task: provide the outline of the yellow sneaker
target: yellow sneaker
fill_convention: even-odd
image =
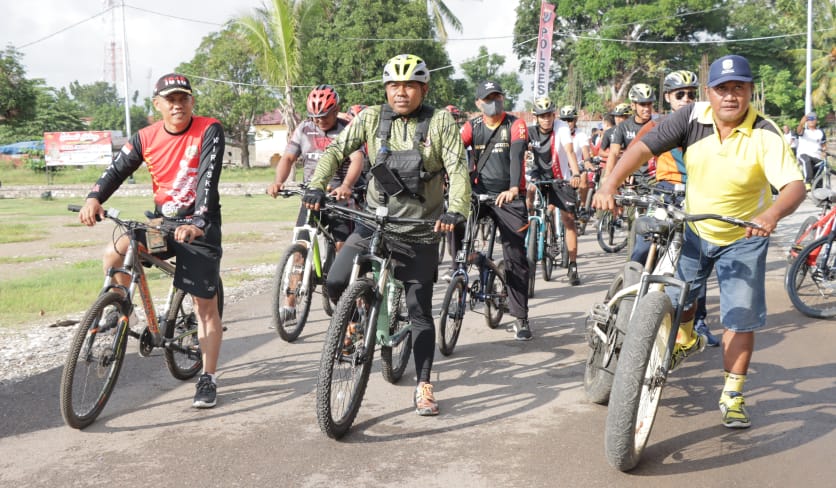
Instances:
[[[722,414],[722,421],[723,425],[729,428],[746,428],[750,427],[750,417],[744,405],[745,404],[743,395],[738,392],[723,392],[719,401],[719,407]]]
[[[674,349],[669,370],[672,371],[680,365],[686,358],[694,355],[704,350],[707,342],[706,336],[695,333],[695,337],[689,342],[685,344],[676,343]]]
[[[439,407],[434,397],[432,384],[424,382],[420,382],[415,391],[414,403],[416,408],[416,414],[423,416],[434,416],[439,414]]]

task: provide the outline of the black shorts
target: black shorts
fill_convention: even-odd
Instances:
[[[197,297],[209,299],[215,296],[218,290],[219,284],[220,261],[222,256],[221,237],[221,229],[219,224],[209,224],[204,231],[205,235],[189,243],[183,243],[175,241],[172,233],[166,236],[167,251],[152,254],[161,259],[176,258],[176,267],[173,286]],[[144,232],[140,232],[139,237],[144,240]]]
[[[352,231],[353,227],[351,221],[341,217],[337,217],[326,213],[320,212],[320,220],[325,228],[329,230],[336,242],[345,242]],[[306,208],[302,206],[297,217],[296,226],[299,227],[306,225],[307,221],[308,212]]]
[[[573,213],[576,211],[576,205],[568,205],[558,197],[557,193],[554,189],[553,185],[543,186],[545,185],[540,185],[540,190],[546,200],[547,204],[556,206],[557,208],[566,212]],[[574,193],[574,197],[573,201],[577,202],[577,193],[574,188],[567,185],[565,185],[562,190],[566,197],[571,197]]]

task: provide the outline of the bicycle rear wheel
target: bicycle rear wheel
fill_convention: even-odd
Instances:
[[[464,277],[460,275],[455,275],[452,279],[447,288],[441,307],[438,325],[438,330],[437,339],[439,350],[444,356],[450,356],[454,351],[461,329],[463,319],[465,312],[465,299],[466,293]]]
[[[590,347],[587,359],[584,377],[584,386],[587,397],[591,402],[599,404],[606,404],[609,400],[620,351],[635,300],[635,294],[623,296],[608,313],[610,318],[601,331],[606,335],[606,341],[601,340],[597,333],[590,330],[588,339]],[[611,284],[604,299],[604,304],[608,303],[610,299],[623,289],[639,282],[641,271],[634,268],[628,263],[623,271],[619,273]]]
[[[411,331],[407,331],[405,336],[402,341],[395,346],[381,346],[381,350],[382,375],[387,382],[394,384],[400,380],[408,364],[412,349],[412,342]],[[391,336],[404,329],[409,325],[409,319],[404,294],[404,289],[398,286],[393,302],[395,306],[389,309],[389,334]]]
[[[597,228],[597,239],[600,246],[605,252],[612,253],[617,253],[626,247],[629,235],[629,231],[627,223],[621,218],[615,218],[610,210],[602,213]]]
[[[485,320],[489,328],[494,329],[498,327],[500,322],[507,307],[507,294],[504,262],[501,260],[495,264],[491,261],[486,262],[490,270],[485,289]]]
[[[543,276],[545,281],[551,281],[554,267],[555,267],[555,256],[557,252],[557,245],[553,217],[551,213],[547,213],[546,217],[546,221],[544,241],[544,250],[542,264]]]
[[[371,317],[372,308],[375,298],[373,281],[367,279],[359,279],[350,286],[339,300],[327,332],[319,365],[316,399],[317,419],[321,430],[330,438],[339,439],[347,433],[359,410],[369,378],[374,354],[374,339],[368,335],[375,334],[375,317]],[[366,348],[367,336],[371,339],[372,348]]]
[[[304,328],[310,308],[314,284],[309,284],[307,293],[301,294],[306,259],[308,250],[303,244],[295,243],[288,248],[280,261],[274,279],[272,313],[272,324],[281,338],[289,343],[296,340]]]
[[[608,462],[614,467],[622,471],[632,470],[638,463],[649,437],[655,418],[662,393],[668,365],[663,364],[672,330],[673,308],[669,298],[664,292],[652,291],[640,299],[635,313],[630,322],[630,331],[624,341],[613,383],[605,426],[605,452]]]
[[[804,315],[815,318],[830,318],[836,316],[836,253],[832,248],[833,237],[825,236],[812,242],[800,251],[790,267],[785,279],[785,288],[792,303]]]
[[[121,294],[111,290],[99,296],[87,312],[77,328],[63,369],[60,390],[60,400],[62,415],[67,425],[77,429],[82,429],[94,422],[105,406],[115,386],[124,360],[128,336],[130,307]]]
[[[526,248],[526,252],[529,270],[528,288],[527,293],[529,298],[534,296],[536,273],[536,268],[538,253],[539,227],[535,220],[529,220],[529,224]]]

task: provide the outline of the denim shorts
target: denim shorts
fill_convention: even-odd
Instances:
[[[678,278],[690,282],[690,291],[687,303],[694,303],[712,270],[715,269],[720,290],[720,320],[725,328],[734,332],[749,332],[764,326],[766,321],[765,284],[766,259],[769,239],[765,237],[743,238],[726,246],[718,246],[702,239],[687,225],[683,246],[678,268]]]

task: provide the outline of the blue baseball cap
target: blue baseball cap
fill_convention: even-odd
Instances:
[[[707,87],[713,87],[729,81],[735,81],[752,82],[753,80],[751,69],[748,61],[744,57],[737,55],[726,55],[714,61],[710,67]]]

